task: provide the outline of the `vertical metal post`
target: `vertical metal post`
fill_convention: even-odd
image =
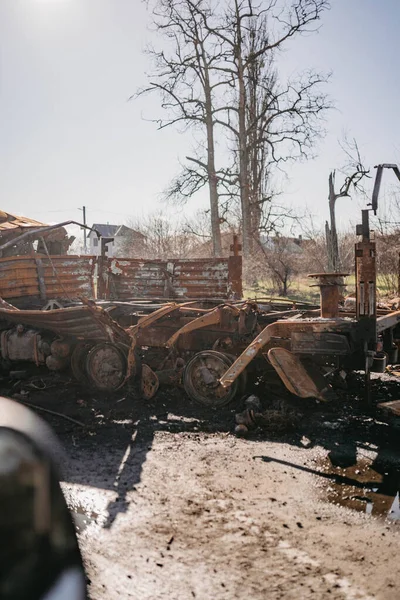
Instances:
[[[239,242],[238,235],[233,235],[233,243],[230,247],[230,251],[234,254],[228,257],[228,283],[230,290],[230,297],[233,299],[240,299],[243,297],[242,276],[242,257],[240,253],[242,246]]]
[[[87,247],[87,231],[85,227],[84,230],[84,249],[86,255]],[[87,207],[83,206],[83,223],[86,227],[86,208]]]
[[[87,231],[85,226],[80,228],[83,229],[84,233],[84,254],[86,254],[87,250]],[[87,222],[86,221],[86,207],[84,206],[81,208],[79,208],[77,209],[83,212],[83,224],[86,226]]]
[[[365,400],[368,406],[371,404],[371,382],[370,375],[373,357],[376,350],[377,342],[377,332],[376,323],[377,319],[376,302],[376,244],[371,239],[369,223],[369,210],[362,210],[362,222],[361,226],[357,226],[356,234],[362,236],[362,240],[356,243],[355,250],[356,299],[356,317],[360,324],[360,329],[364,343],[365,365]]]

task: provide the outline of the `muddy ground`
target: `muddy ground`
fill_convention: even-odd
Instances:
[[[39,413],[53,426],[68,452],[63,467],[63,489],[75,519],[88,576],[88,589],[91,600],[122,598],[183,600],[192,599],[347,599],[399,599],[400,593],[398,574],[399,538],[400,429],[375,416],[363,406],[361,385],[341,394],[339,401],[328,406],[300,400],[302,411],[293,419],[291,411],[284,422],[272,420],[265,430],[253,432],[251,437],[243,440],[232,435],[235,412],[243,406],[239,403],[221,411],[206,410],[190,402],[180,390],[163,390],[152,403],[135,399],[135,392],[106,398],[83,390],[66,378],[46,375],[2,384],[2,393],[65,414],[84,423],[83,427],[47,413]],[[385,379],[374,381],[374,402],[400,398],[400,383]],[[269,395],[265,387],[259,397]]]

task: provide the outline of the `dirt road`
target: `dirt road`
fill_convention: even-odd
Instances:
[[[47,416],[66,447],[69,457],[64,466],[64,492],[76,518],[89,579],[89,592],[92,600],[121,598],[185,600],[190,599],[303,599],[394,600],[400,596],[400,586],[397,575],[400,546],[395,499],[399,485],[400,454],[397,431],[365,414],[357,402],[340,408],[312,407],[293,430],[275,436],[273,430],[256,434],[252,439],[239,439],[230,434],[235,407],[222,413],[202,412],[177,392],[163,393],[155,403],[144,406],[122,395],[111,400],[96,399],[74,387],[58,386],[45,392],[31,391],[29,401],[63,412],[88,424],[84,429],[55,417]],[[358,511],[335,504],[331,500],[354,506]],[[400,389],[391,389],[392,397]]]

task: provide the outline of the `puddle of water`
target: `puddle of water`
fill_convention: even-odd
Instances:
[[[396,468],[374,463],[359,462],[355,465],[343,468],[333,466],[328,458],[322,465],[324,475],[326,499],[330,502],[370,515],[381,516],[392,521],[400,520],[400,466]]]
[[[71,511],[76,531],[81,534],[91,523],[95,522],[98,517],[98,514],[94,512],[88,514],[82,506],[74,507],[74,510]]]

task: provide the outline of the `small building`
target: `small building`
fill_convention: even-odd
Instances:
[[[92,227],[100,234],[100,239],[95,232],[91,230],[88,234],[88,253],[92,255],[100,255],[101,253],[102,240],[108,240],[106,247],[106,255],[110,257],[115,256],[123,257],[127,252],[126,248],[144,239],[143,234],[124,225],[104,224],[95,223]]]

